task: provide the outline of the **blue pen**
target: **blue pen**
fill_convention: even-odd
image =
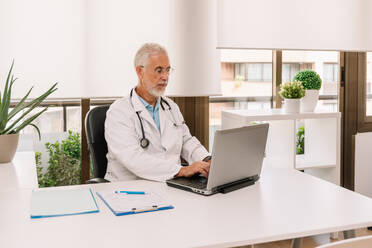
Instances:
[[[141,191],[115,191],[115,193],[120,194],[118,193],[133,194],[145,194],[145,192]]]

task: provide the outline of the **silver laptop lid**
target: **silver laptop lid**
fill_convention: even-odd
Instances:
[[[226,130],[217,130],[215,133],[212,155],[212,160],[208,179],[207,190],[211,190],[215,187],[238,180],[256,175],[260,175],[266,145],[269,123],[261,124]]]

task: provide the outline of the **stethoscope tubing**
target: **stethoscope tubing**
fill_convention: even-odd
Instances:
[[[148,147],[150,143],[150,142],[145,136],[144,128],[143,125],[142,120],[139,114],[142,111],[136,111],[136,114],[139,120],[141,128],[142,136],[142,137],[140,140],[140,146],[144,149]],[[172,117],[173,121],[173,125],[176,127],[185,124],[184,120],[182,123],[183,124],[176,124],[175,119],[171,110],[172,110],[170,104],[166,100],[161,97],[160,98],[160,105],[164,112],[165,110],[163,103],[165,103],[168,107],[168,109]],[[133,108],[134,110],[134,106],[132,100],[133,92],[133,88],[130,93],[130,101]]]

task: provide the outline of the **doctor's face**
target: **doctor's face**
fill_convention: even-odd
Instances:
[[[167,55],[163,53],[160,54],[150,55],[146,65],[142,66],[142,73],[139,73],[140,81],[146,91],[151,95],[155,97],[158,97],[163,95],[165,91],[168,81],[170,69],[169,59]]]

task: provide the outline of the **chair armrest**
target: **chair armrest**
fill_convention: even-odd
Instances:
[[[101,183],[105,183],[109,182],[108,180],[101,178],[94,178],[86,181],[85,180],[85,184]]]

